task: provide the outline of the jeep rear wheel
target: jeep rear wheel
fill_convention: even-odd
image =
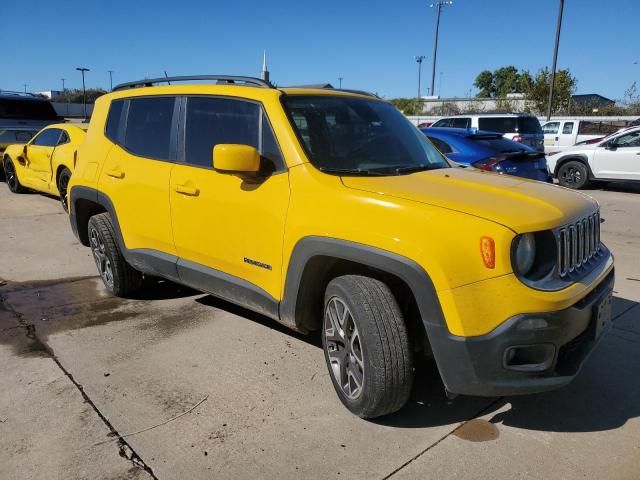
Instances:
[[[6,183],[12,193],[23,193],[26,189],[20,184],[15,167],[11,159],[7,157],[4,160],[4,170]]]
[[[326,290],[322,341],[326,361],[334,387],[342,403],[353,413],[363,418],[371,418],[395,412],[404,406],[410,394],[413,380],[411,353],[406,326],[402,314],[395,298],[385,283],[372,278],[354,275],[347,275],[332,279]]]
[[[568,161],[559,168],[557,176],[560,184],[565,187],[575,189],[579,189],[584,188],[589,185],[588,172],[587,167],[582,162],[576,161]]]
[[[88,224],[88,235],[93,256],[100,275],[106,288],[113,294],[120,297],[125,297],[139,289],[142,281],[142,274],[130,266],[124,258],[118,246],[112,222],[108,213],[101,213],[90,218]]]

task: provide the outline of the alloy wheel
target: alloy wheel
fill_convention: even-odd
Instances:
[[[68,185],[70,178],[65,172],[60,176],[58,188],[62,205],[64,210],[68,212],[68,206],[67,191]]]
[[[4,165],[5,175],[6,180],[7,184],[12,192],[17,189],[18,182],[15,169],[11,161],[7,160]]]
[[[345,302],[338,297],[332,297],[326,307],[324,324],[325,346],[331,369],[334,378],[347,398],[354,400],[362,394],[365,378],[364,360],[361,341],[357,326],[351,313]]]
[[[114,284],[114,278],[111,263],[106,253],[106,249],[102,238],[99,233],[95,228],[91,228],[90,233],[90,243],[95,262],[101,277],[107,286],[112,289]]]

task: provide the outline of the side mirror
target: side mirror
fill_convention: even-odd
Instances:
[[[23,147],[23,154],[26,158],[27,152],[27,147],[26,143]]]
[[[248,145],[234,144],[219,144],[214,146],[213,153],[213,165],[214,169],[224,172],[257,173],[260,169],[260,155],[256,148]]]
[[[618,147],[616,143],[612,140],[605,145],[605,149],[613,151],[617,150]]]

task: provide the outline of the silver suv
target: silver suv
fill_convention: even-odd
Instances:
[[[450,128],[475,128],[479,130],[501,133],[506,138],[529,146],[539,151],[544,151],[544,137],[541,126],[537,117],[529,114],[519,113],[514,114],[508,113],[506,114],[481,114],[459,115],[449,117],[445,117],[432,124],[431,127]]]

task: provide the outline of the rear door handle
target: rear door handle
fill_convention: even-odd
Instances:
[[[192,187],[184,185],[176,185],[175,190],[177,192],[185,195],[192,196],[198,196],[199,194],[199,189]]]
[[[105,173],[109,176],[116,179],[120,179],[124,178],[125,175],[124,172],[123,172],[119,170],[110,170]]]

